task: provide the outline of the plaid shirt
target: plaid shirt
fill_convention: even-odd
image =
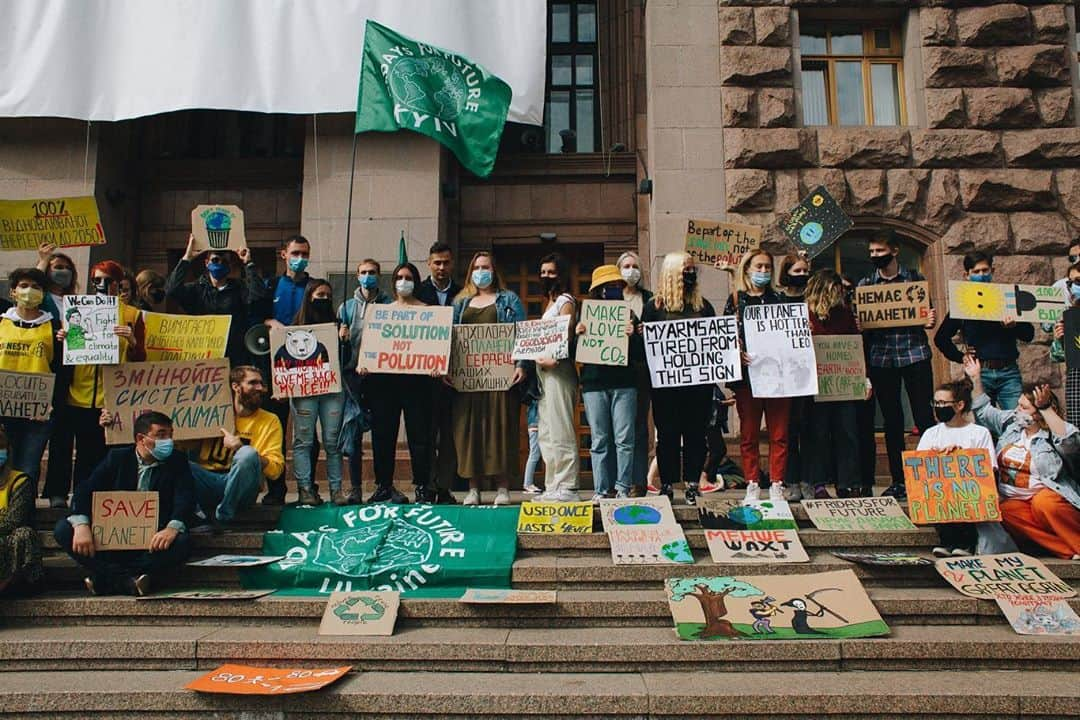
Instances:
[[[864,335],[869,365],[876,368],[905,367],[931,358],[931,351],[925,329],[921,327],[900,327],[865,331]],[[879,284],[913,282],[926,280],[919,272],[900,267],[896,277],[886,280],[876,271],[871,275],[860,280],[858,286],[863,286]]]

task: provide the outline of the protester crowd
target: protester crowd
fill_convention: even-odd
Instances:
[[[192,244],[166,279],[148,269],[134,274],[112,261],[96,263],[83,286],[73,260],[49,245],[41,247],[39,266],[9,272],[11,304],[0,317],[0,370],[56,375],[53,405],[49,420],[0,419],[0,587],[31,589],[41,582],[41,547],[29,526],[37,494],[72,513],[58,522],[54,534],[60,546],[88,570],[89,591],[147,593],[151,579],[188,558],[191,532],[222,532],[265,491],[263,505],[285,503],[289,449],[292,479],[302,505],[324,503],[315,481],[317,460],[324,452],[330,503],[361,504],[362,435],[370,430],[376,490],[365,502],[456,503],[479,505],[488,491],[495,505],[508,505],[511,482],[520,476],[519,429],[523,410],[527,414],[529,449],[522,488],[549,503],[580,500],[576,405],[580,390],[590,431],[594,497],[641,497],[656,477],[657,491],[671,498],[681,481],[688,504],[715,488],[745,488],[748,503],[765,491],[773,499],[873,496],[876,458],[875,409],[883,419],[890,482],[881,495],[906,498],[902,461],[906,431],[902,395],[906,395],[921,449],[987,448],[998,471],[1003,522],[942,526],[940,555],[1008,549],[1013,542],[1064,558],[1080,559],[1080,370],[1067,371],[1065,410],[1048,387],[1025,385],[1018,364],[1018,344],[1035,339],[1028,323],[957,320],[946,314],[931,342],[926,332],[938,323],[932,310],[924,326],[862,330],[853,311],[853,287],[923,280],[917,270],[901,265],[896,238],[886,231],[869,239],[871,274],[854,282],[829,269],[813,271],[806,257],[750,251],[735,268],[722,314],[738,317],[743,376],[725,385],[651,386],[642,336],[643,323],[715,316],[715,308],[701,295],[700,268],[682,251],[664,256],[652,293],[643,287],[641,259],[632,251],[594,270],[587,299],[627,301],[631,311],[627,365],[579,364],[571,357],[517,362],[509,391],[455,392],[444,377],[371,373],[358,362],[365,320],[373,305],[452,307],[454,324],[513,323],[527,319],[523,302],[503,281],[492,252],[475,253],[457,284],[451,247],[437,242],[428,253],[429,278],[407,261],[393,268],[391,293],[379,288],[380,264],[371,258],[358,263],[354,294],[334,309],[330,282],[309,276],[310,241],[293,235],[279,252],[286,272],[265,279],[246,250],[197,252]],[[146,360],[144,309],[231,317],[226,349],[235,423],[215,438],[175,443],[168,407],[141,415],[132,426],[131,444],[108,449],[104,431],[115,419],[105,400],[101,366],[62,364],[67,321],[61,314],[63,296],[83,293],[119,296],[120,362]],[[747,306],[806,302],[813,335],[862,335],[868,376],[866,399],[815,404],[813,397],[757,397],[747,368],[769,360],[746,353],[742,319]],[[270,398],[270,356],[251,352],[244,336],[254,325],[281,326],[336,323],[343,380],[340,392],[287,400]],[[160,526],[149,551],[96,552],[90,529],[91,493],[105,490],[156,490],[160,497]],[[537,266],[546,319],[569,315],[571,335],[585,332],[565,259],[549,254]],[[402,417],[411,463],[413,498],[394,487],[395,452]],[[933,387],[932,347],[963,367],[966,379]],[[1080,305],[1080,244],[1069,249],[1069,276],[1061,280],[1069,305]],[[975,251],[964,258],[965,280],[990,282],[994,258]],[[740,459],[728,459],[724,438],[731,404],[739,419]],[[1063,325],[1047,327],[1056,337],[1047,361],[1063,362]],[[649,411],[656,432],[655,472],[649,472]],[[768,442],[768,458],[758,457],[762,420]],[[49,456],[44,481],[39,475],[46,446]],[[534,479],[542,461],[542,488]]]

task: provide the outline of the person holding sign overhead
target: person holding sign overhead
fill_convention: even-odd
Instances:
[[[123,446],[110,451],[85,482],[76,487],[72,502],[72,515],[58,520],[53,533],[58,545],[91,574],[83,580],[90,594],[102,595],[120,592],[140,596],[148,594],[155,575],[162,575],[183,564],[190,555],[190,542],[186,523],[194,511],[195,503],[192,477],[186,454],[174,452],[172,420],[161,412],[146,412],[137,417],[134,424],[134,446]],[[133,491],[156,492],[158,497],[158,530],[151,538],[149,550],[97,551],[91,527],[93,493],[107,491]],[[103,411],[101,424],[106,425],[111,418]]]

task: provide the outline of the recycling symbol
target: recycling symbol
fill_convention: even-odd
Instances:
[[[385,615],[385,607],[378,598],[363,596],[355,596],[346,598],[334,608],[333,613],[341,622],[352,623],[366,623],[378,621]],[[356,607],[360,604],[364,607]]]

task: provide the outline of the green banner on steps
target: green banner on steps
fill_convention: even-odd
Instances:
[[[360,506],[287,507],[283,510],[276,530],[265,533],[262,550],[265,555],[285,556],[275,563],[242,571],[242,584],[248,588],[277,588],[287,594],[328,594],[336,591],[373,590],[398,591],[408,596],[460,596],[467,587],[509,588],[516,551],[517,508],[377,504]]]

